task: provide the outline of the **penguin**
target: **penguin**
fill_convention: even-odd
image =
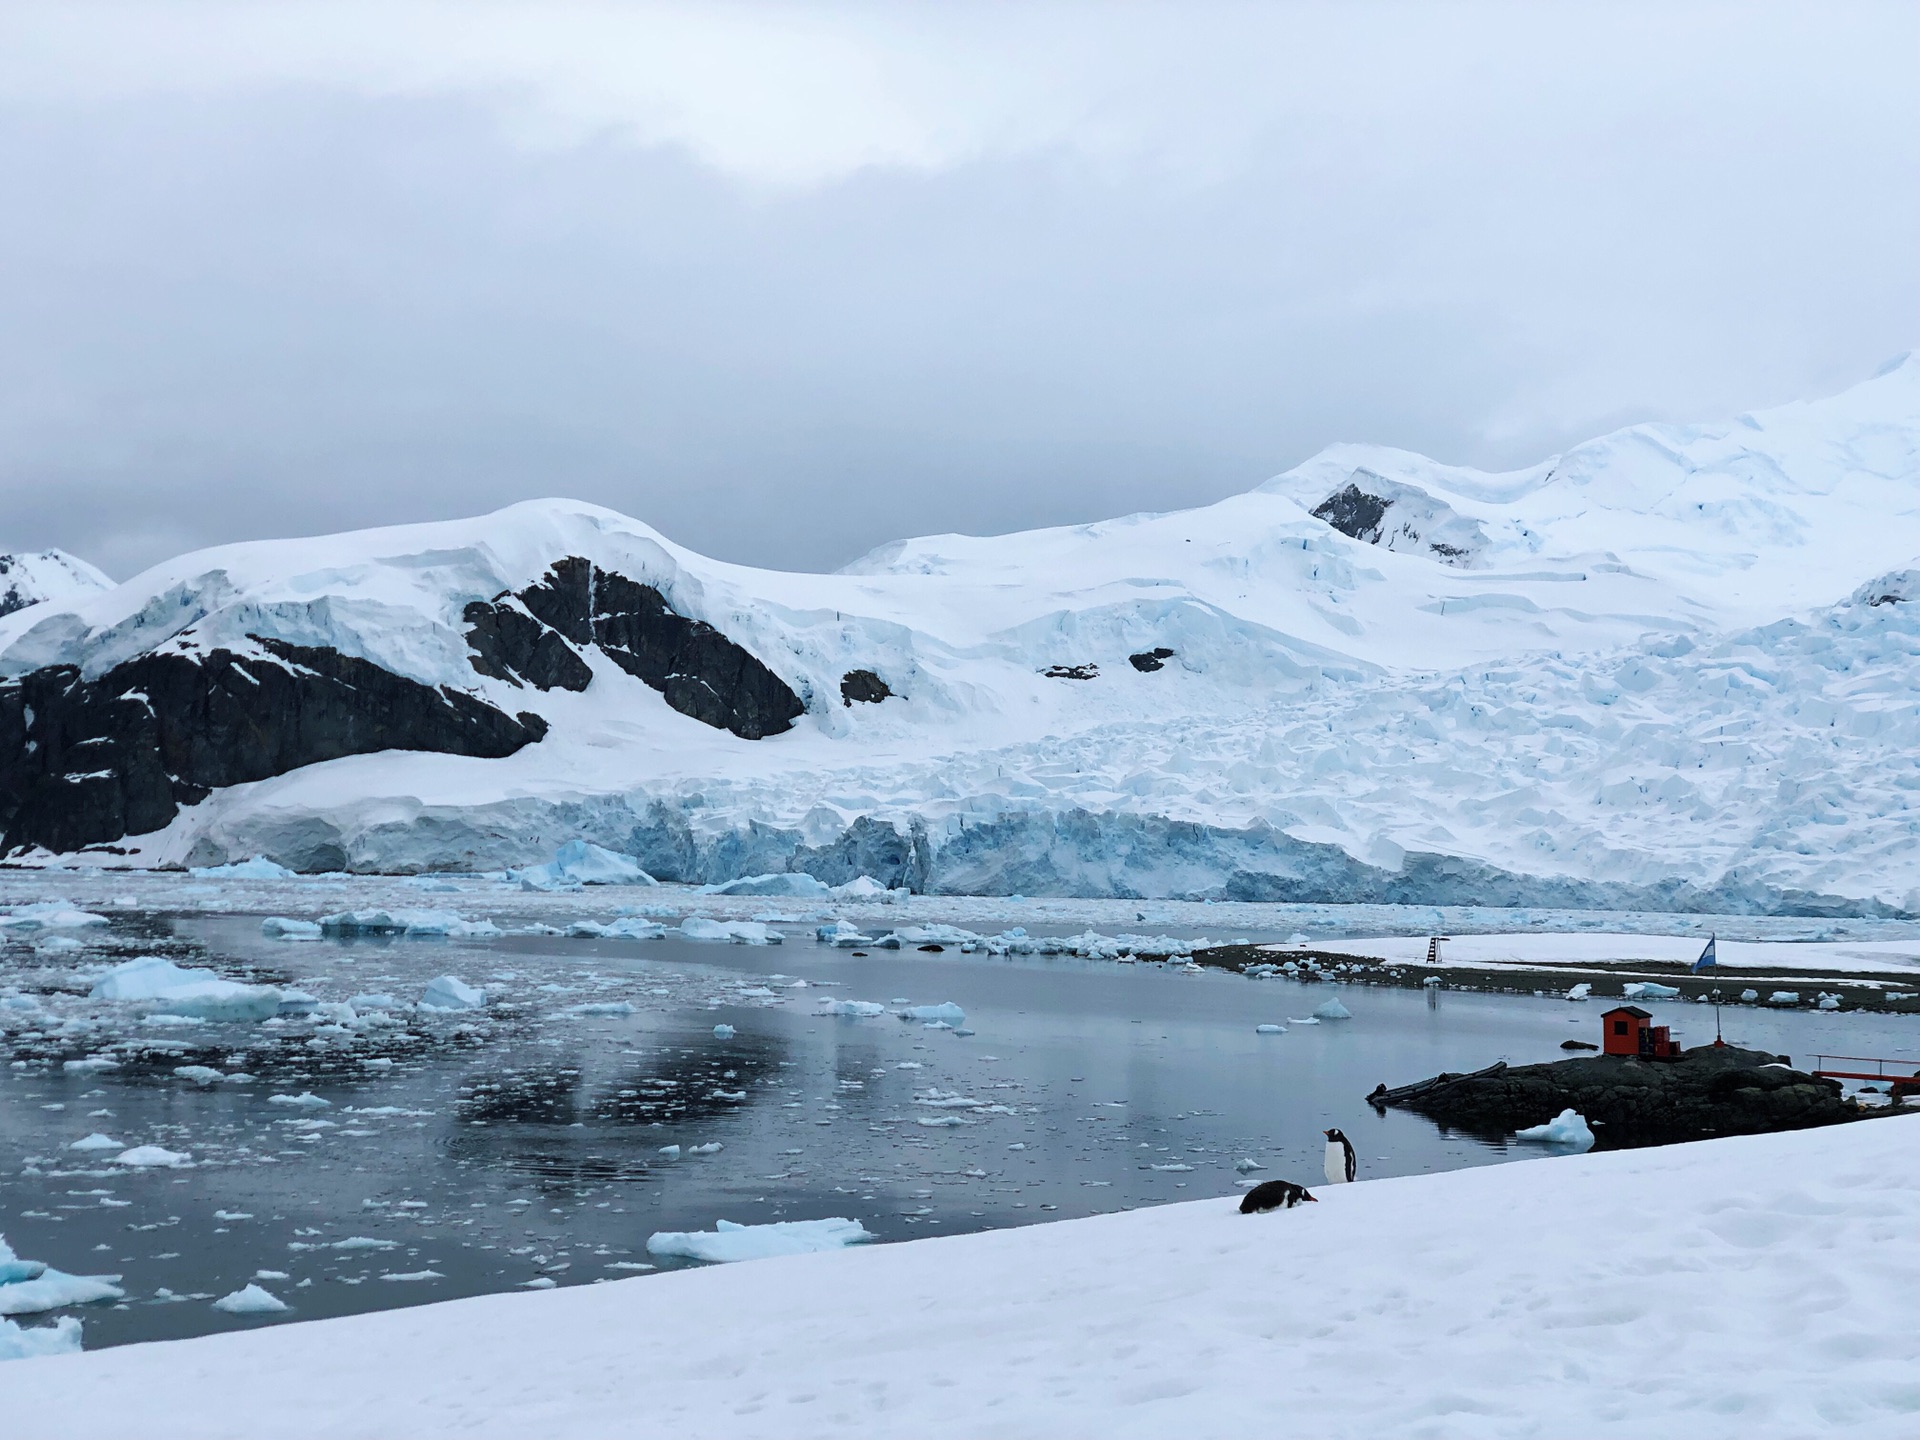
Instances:
[[[1318,1202],[1303,1186],[1285,1180],[1271,1180],[1252,1187],[1243,1198],[1238,1211],[1243,1214],[1264,1213],[1275,1209],[1292,1208],[1301,1202]]]
[[[1338,1128],[1324,1131],[1327,1141],[1323,1166],[1328,1183],[1343,1183],[1353,1181],[1356,1177],[1357,1163],[1353,1146]]]

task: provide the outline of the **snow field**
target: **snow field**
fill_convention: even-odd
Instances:
[[[1906,1440],[1920,1428],[1920,1343],[1909,1320],[1920,1264],[1920,1118],[1891,1118],[1826,1130],[1585,1156],[1327,1188],[1311,1208],[1240,1217],[1231,1196],[1049,1225],[660,1275],[646,1281],[486,1299],[38,1361],[7,1372],[9,1418],[26,1432],[116,1439],[135,1408],[152,1437],[342,1437],[386,1434],[401,1414],[411,1435],[594,1437],[641,1427],[674,1436],[1204,1437],[1283,1432],[1328,1437],[1638,1436],[1681,1427],[1698,1438],[1845,1434],[1865,1440]]]

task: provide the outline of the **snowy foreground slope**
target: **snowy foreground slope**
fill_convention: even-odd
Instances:
[[[29,607],[0,621],[0,848],[27,859],[74,853],[111,864],[208,863],[261,853],[299,869],[491,868],[541,859],[576,836],[633,855],[660,877],[708,882],[780,868],[958,892],[1855,912],[1920,908],[1920,729],[1911,679],[1920,626],[1920,359],[1910,357],[1841,395],[1701,427],[1634,426],[1512,475],[1487,475],[1376,447],[1339,445],[1250,493],[1196,510],[1007,536],[904,540],[832,576],[759,571],[701,558],[615,512],[561,500],[529,503],[477,519],[198,551],[97,595]]]
[[[1224,1198],[1020,1229],[770,1260],[551,1292],[487,1298],[0,1366],[0,1407],[13,1434],[119,1438],[135,1415],[142,1435],[159,1437],[608,1436],[1210,1437],[1279,1434],[1327,1437],[1806,1436],[1901,1440],[1920,1432],[1920,1351],[1911,1302],[1920,1281],[1920,1118],[1890,1118],[1823,1130],[1572,1157],[1319,1189],[1316,1206],[1245,1218]]]

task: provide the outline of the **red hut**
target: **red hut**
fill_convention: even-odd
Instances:
[[[1669,1026],[1651,1026],[1651,1014],[1635,1006],[1620,1006],[1603,1013],[1603,1054],[1658,1059],[1670,1059],[1679,1056],[1680,1047],[1670,1039]]]

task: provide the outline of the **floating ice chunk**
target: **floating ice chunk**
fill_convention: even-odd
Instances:
[[[28,1314],[79,1304],[124,1299],[124,1292],[117,1283],[119,1276],[75,1276],[46,1266],[40,1262],[21,1260],[0,1235],[0,1316]]]
[[[1819,994],[1816,1008],[1823,1011],[1835,1011],[1840,1008],[1841,1000],[1840,995],[1823,992]]]
[[[873,938],[862,933],[856,926],[844,920],[835,920],[816,929],[816,937],[819,942],[841,948],[848,948],[874,945]]]
[[[724,1147],[722,1142],[710,1142],[688,1147],[685,1152],[688,1156],[705,1156],[719,1153]]]
[[[1174,1173],[1189,1173],[1194,1171],[1195,1167],[1189,1164],[1182,1163],[1152,1164],[1149,1169],[1157,1172]]]
[[[1519,1141],[1527,1141],[1572,1147],[1582,1150],[1590,1149],[1595,1142],[1594,1134],[1583,1117],[1572,1108],[1562,1110],[1551,1122],[1517,1131],[1514,1138]]]
[[[404,1010],[404,1004],[392,996],[384,993],[363,993],[352,996],[346,1003],[359,1012]]]
[[[1750,1003],[1757,1002],[1760,998],[1757,990],[1749,988],[1742,991],[1738,998],[1743,1002]]]
[[[82,1351],[82,1324],[77,1318],[61,1317],[48,1326],[24,1327],[9,1319],[0,1319],[0,1361],[23,1359],[49,1355],[76,1353]]]
[[[1286,1027],[1272,1023],[1262,1023],[1255,1026],[1256,1033],[1265,1035],[1285,1033]]]
[[[831,892],[835,898],[850,900],[870,900],[894,897],[898,893],[869,876],[861,875],[846,883],[832,887]]]
[[[590,1002],[571,1007],[569,1013],[585,1016],[602,1016],[611,1017],[626,1016],[635,1013],[635,1008],[630,1002],[622,1001],[612,1002]]]
[[[558,1282],[547,1276],[539,1276],[521,1283],[523,1288],[544,1289],[556,1288]]]
[[[561,845],[551,861],[543,865],[508,872],[509,879],[516,880],[526,889],[545,890],[584,885],[624,885],[651,886],[658,883],[633,857],[577,839]]]
[[[177,1168],[193,1164],[190,1153],[172,1151],[156,1145],[146,1145],[129,1149],[114,1157],[113,1163],[138,1168]]]
[[[938,1023],[959,1024],[966,1019],[964,1010],[953,1002],[949,1001],[936,1005],[909,1006],[899,1013],[902,1020],[926,1023]]]
[[[180,1078],[199,1085],[209,1085],[218,1083],[226,1078],[222,1072],[211,1067],[195,1065],[174,1066],[173,1074]]]
[[[1774,1005],[1797,1005],[1800,1001],[1800,992],[1777,990],[1768,995],[1767,1003]]]
[[[242,1315],[285,1313],[292,1308],[257,1284],[250,1282],[241,1289],[230,1293],[213,1302],[213,1308],[229,1314]]]
[[[261,932],[265,937],[293,941],[309,941],[323,939],[323,931],[319,922],[277,916],[264,919],[261,924]]]
[[[420,1004],[425,1007],[442,1010],[465,1010],[482,1008],[485,1003],[485,993],[452,975],[443,975],[430,982],[423,993]]]
[[[720,1219],[714,1232],[656,1232],[646,1244],[648,1253],[713,1262],[732,1262],[830,1250],[876,1238],[857,1221],[841,1217],[807,1221],[787,1221],[756,1225],[740,1225]]]
[[[268,1103],[279,1106],[317,1109],[331,1107],[331,1102],[310,1092],[303,1092],[299,1095],[275,1094],[270,1096]]]
[[[1313,1017],[1322,1020],[1345,1020],[1353,1018],[1351,1013],[1338,998],[1334,996],[1313,1011]]]
[[[430,1269],[411,1272],[384,1273],[378,1278],[387,1282],[423,1282],[446,1278],[443,1273]]]
[[[96,1073],[118,1068],[118,1062],[110,1057],[99,1055],[64,1061],[62,1068],[66,1073]]]
[[[1581,982],[1570,988],[1564,998],[1571,1002],[1581,1002],[1589,1000],[1592,992],[1592,985],[1588,982]]]
[[[733,1026],[721,1022],[713,1027],[713,1035],[718,1039],[727,1040],[735,1038],[737,1032]]]
[[[143,956],[110,969],[91,989],[90,998],[112,1001],[152,1001],[164,1003],[165,1013],[197,1019],[229,1021],[259,1021],[277,1014],[283,997],[278,989],[225,980],[209,969],[184,969],[159,956]]]
[[[916,1117],[916,1123],[926,1128],[948,1128],[974,1124],[974,1120],[957,1115],[943,1115],[928,1117]]]
[[[1268,1168],[1253,1159],[1243,1157],[1235,1162],[1236,1171],[1243,1174],[1264,1170]]]
[[[1679,988],[1652,982],[1631,982],[1623,985],[1623,995],[1629,999],[1649,999],[1672,998],[1680,994]]]
[[[681,1146],[677,1144],[658,1147],[658,1153],[670,1160],[677,1160],[681,1154]]]
[[[723,883],[703,887],[701,893],[736,896],[799,898],[825,898],[833,893],[827,885],[812,876],[797,872],[778,872],[734,879]]]
[[[32,932],[51,929],[102,926],[109,923],[105,916],[79,910],[63,899],[0,909],[0,931]]]
[[[819,1014],[826,1015],[865,1018],[875,1017],[885,1013],[885,1007],[877,1002],[823,998],[819,1003]]]
[[[125,1148],[122,1143],[100,1132],[93,1132],[85,1137],[69,1144],[67,1148],[71,1150],[87,1152],[93,1151],[120,1150]]]
[[[411,937],[487,938],[501,936],[504,932],[490,920],[469,921],[452,911],[401,908],[339,912],[322,918],[320,924],[324,934],[342,936],[373,935],[401,935]]]
[[[725,941],[737,944],[762,945],[783,943],[785,937],[783,933],[757,921],[720,921],[701,916],[688,916],[678,928],[683,938],[706,941]]]
[[[276,880],[297,878],[294,872],[263,856],[256,856],[246,860],[215,866],[189,868],[189,874],[198,879],[253,879]]]
[[[569,924],[564,933],[571,938],[588,938],[650,940],[660,938],[667,933],[666,927],[656,922],[636,917],[624,917],[605,923],[579,919]]]
[[[1320,1023],[1319,1019],[1313,1016],[1307,1017],[1288,1017],[1288,1023],[1291,1025],[1317,1025]]]

